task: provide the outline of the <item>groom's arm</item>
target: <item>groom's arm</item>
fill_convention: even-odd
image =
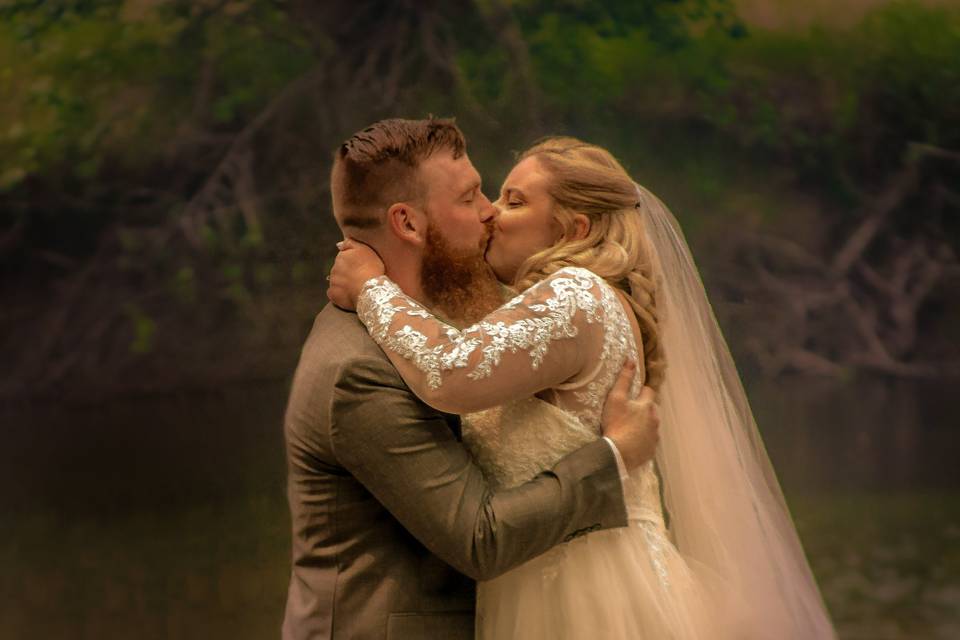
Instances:
[[[622,487],[613,449],[601,439],[563,458],[555,467],[522,486],[493,492],[461,443],[457,441],[441,416],[415,398],[386,361],[364,358],[350,362],[339,372],[331,408],[331,439],[336,457],[412,534],[441,559],[465,574],[482,581],[496,576],[566,540],[592,530],[623,526],[627,524]]]

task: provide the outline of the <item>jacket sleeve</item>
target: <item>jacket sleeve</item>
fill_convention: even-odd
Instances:
[[[451,566],[477,580],[488,580],[546,551],[554,545],[588,531],[627,525],[623,493],[613,452],[606,442],[598,440],[565,457],[553,468],[517,488],[493,491],[486,483],[481,472],[440,414],[419,401],[402,383],[387,362],[370,357],[352,360],[339,371],[331,405],[331,439],[336,457],[419,541]]]

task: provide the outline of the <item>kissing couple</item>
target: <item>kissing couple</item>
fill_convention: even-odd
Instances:
[[[285,420],[294,562],[283,626],[285,639],[691,639],[815,639],[836,637],[681,229],[666,207],[602,148],[567,136],[544,139],[520,154],[493,204],[484,194],[461,132],[451,120],[382,120],[353,135],[335,151],[331,182],[334,216],[345,238],[329,278],[329,304],[318,314],[295,373]]]

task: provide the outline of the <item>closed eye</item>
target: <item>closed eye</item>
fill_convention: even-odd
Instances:
[[[480,191],[481,184],[477,183],[463,193],[461,197],[461,202],[468,204],[473,203]]]

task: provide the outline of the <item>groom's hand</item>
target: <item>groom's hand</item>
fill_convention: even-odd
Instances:
[[[328,299],[339,307],[349,310],[356,309],[358,297],[364,283],[370,279],[385,274],[384,264],[377,253],[366,244],[352,239],[347,239],[336,244],[339,250],[328,279],[329,283],[327,294]]]
[[[631,360],[622,369],[616,382],[607,396],[602,417],[602,433],[614,442],[627,468],[632,469],[652,459],[659,441],[659,418],[655,404],[656,393],[651,387],[644,387],[636,399],[630,399],[629,393],[636,366]]]

